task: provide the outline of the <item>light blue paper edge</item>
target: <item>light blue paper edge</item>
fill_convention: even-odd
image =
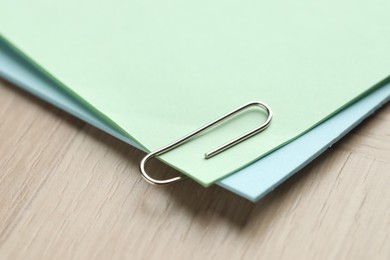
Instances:
[[[236,193],[254,202],[260,199],[321,154],[329,147],[336,142],[384,104],[390,100],[390,83],[388,83],[368,95],[340,112],[323,123],[314,128],[299,138],[257,161],[238,172],[222,180],[219,185]]]
[[[390,84],[380,88],[358,102],[352,105],[302,136],[265,157],[228,177],[218,182],[217,184],[247,199],[255,202],[261,198],[324,151],[358,124],[371,113],[390,99]],[[69,113],[82,120],[111,135],[137,148],[143,150],[137,144],[111,127],[89,110],[71,97],[53,82],[2,42],[0,42],[0,76],[26,91]]]
[[[137,148],[142,150],[140,146],[130,139],[123,135],[107,124],[87,108],[70,96],[42,73],[21,57],[0,40],[0,77],[14,84],[24,90],[67,112],[78,118],[115,137]]]

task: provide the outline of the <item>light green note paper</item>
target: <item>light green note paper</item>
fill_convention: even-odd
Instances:
[[[214,0],[202,1],[134,1],[114,0],[110,1],[82,0],[53,1],[47,0],[2,0],[0,4],[0,34],[53,77],[69,92],[87,104],[111,124],[126,133],[149,150],[160,148],[225,113],[249,101],[259,100],[268,104],[274,110],[274,120],[267,130],[209,160],[204,160],[203,153],[262,123],[261,112],[253,110],[243,114],[163,156],[164,161],[207,186],[302,134],[358,97],[389,76],[390,68],[389,1],[370,0],[268,1],[250,0],[230,1]]]

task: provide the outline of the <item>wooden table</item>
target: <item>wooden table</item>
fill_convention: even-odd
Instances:
[[[205,189],[190,180],[167,188],[151,186],[142,180],[137,167],[144,154],[3,81],[0,81],[0,259],[256,259],[390,259],[390,104],[386,105],[340,142],[255,205],[217,186]],[[151,167],[167,174],[176,173],[158,162]]]

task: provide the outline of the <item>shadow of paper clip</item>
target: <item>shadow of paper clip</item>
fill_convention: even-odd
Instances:
[[[154,157],[158,156],[170,151],[175,148],[181,145],[200,134],[208,130],[214,126],[244,110],[251,107],[258,107],[264,110],[267,114],[267,119],[259,126],[254,129],[249,131],[218,147],[204,154],[204,158],[208,159],[224,151],[249,138],[255,135],[264,130],[269,126],[272,119],[272,111],[270,107],[264,103],[259,101],[253,101],[243,105],[228,113],[220,117],[198,129],[190,133],[174,142],[146,155],[142,160],[140,164],[140,170],[143,178],[149,183],[155,185],[166,185],[175,183],[182,180],[186,178],[185,176],[179,176],[163,180],[154,179],[146,172],[145,167],[147,162]]]

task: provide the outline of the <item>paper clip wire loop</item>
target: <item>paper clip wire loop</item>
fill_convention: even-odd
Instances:
[[[250,107],[256,106],[264,109],[267,114],[267,119],[259,126],[254,129],[247,132],[242,135],[204,154],[205,159],[208,159],[220,153],[245,140],[253,136],[267,128],[269,126],[272,119],[272,111],[270,107],[264,103],[259,101],[252,101],[241,106],[194,131],[181,138],[174,142],[146,155],[142,160],[140,164],[140,170],[143,177],[148,183],[156,185],[166,185],[178,182],[186,178],[187,177],[182,176],[178,176],[173,178],[162,180],[158,180],[151,177],[149,175],[146,171],[145,168],[147,162],[154,157],[161,155],[183,144],[192,138],[200,134],[219,123]]]

